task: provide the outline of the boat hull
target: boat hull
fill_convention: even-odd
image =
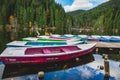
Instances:
[[[110,42],[110,39],[102,37],[100,37],[100,41],[105,42]]]
[[[119,38],[115,38],[113,37],[109,40],[112,42],[120,42],[120,39]]]
[[[14,41],[9,43],[8,42],[7,47],[32,47],[37,46],[42,47],[55,46],[63,46],[72,45],[83,44],[84,42],[83,41],[69,42],[64,43],[66,42],[33,42],[35,41],[31,42],[33,41],[29,42],[19,41]]]
[[[88,36],[88,41],[94,41],[98,42],[99,40],[99,38],[89,37]]]
[[[13,57],[15,56],[7,57],[8,56],[4,57],[1,57],[1,61],[5,64],[41,64],[39,63],[43,64],[42,63],[54,62],[67,60],[73,58],[87,54],[92,52],[95,48],[95,46],[91,48],[84,51],[78,52],[72,54],[68,54],[56,56],[34,56],[20,57]]]

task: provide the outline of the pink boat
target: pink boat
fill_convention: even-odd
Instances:
[[[64,38],[52,36],[48,37],[51,39],[60,40],[70,40],[72,38]]]
[[[91,52],[95,49],[95,44],[83,44],[79,45],[67,46],[47,47],[33,47],[29,48],[23,47],[19,48],[21,47],[17,48],[13,47],[9,47],[4,50],[0,56],[1,61],[5,64],[40,64],[42,63],[53,62],[67,60],[73,58],[87,54]]]
[[[66,40],[68,42],[72,42],[79,41],[81,39],[75,38],[64,38],[53,36],[37,36],[37,38],[43,38],[51,40]]]
[[[60,40],[70,40],[72,38],[63,38],[55,36],[37,36],[37,38],[43,38],[47,39]]]

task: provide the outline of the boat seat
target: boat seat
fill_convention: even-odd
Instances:
[[[69,49],[65,48],[61,48],[61,51],[66,52],[67,51],[71,51]]]
[[[43,49],[43,53],[46,54],[52,53],[51,52],[51,51],[47,49]]]

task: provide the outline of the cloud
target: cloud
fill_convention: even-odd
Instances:
[[[90,1],[102,3],[110,0],[88,0]]]
[[[73,11],[81,9],[86,9],[87,10],[92,8],[99,4],[104,3],[102,2],[110,1],[108,0],[74,0],[73,4],[72,5],[68,5],[64,6],[64,10],[67,12]],[[95,3],[97,3],[98,4],[93,4]],[[93,3],[93,2],[94,2],[94,3]]]
[[[90,4],[88,0],[74,0],[73,4],[71,6],[69,5],[64,6],[65,11],[67,12],[77,10],[79,9],[92,7],[93,5],[91,3]]]

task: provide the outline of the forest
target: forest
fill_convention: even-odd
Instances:
[[[0,29],[6,30],[5,29],[7,24],[10,25],[11,25],[11,18],[15,18],[17,19],[17,23],[20,28],[19,29],[25,30],[23,29],[28,28],[31,26],[37,25],[38,27],[44,30],[46,25],[47,25],[50,30],[48,31],[54,34],[87,34],[92,35],[90,34],[107,35],[119,35],[120,33],[120,4],[119,6],[120,0],[111,0],[96,7],[92,9],[88,10],[80,10],[66,13],[60,4],[55,3],[55,1],[53,0],[0,0]],[[40,33],[44,35],[44,31]],[[54,29],[56,30],[51,30]]]
[[[105,35],[119,35],[120,33],[120,4],[119,6],[120,0],[111,0],[98,6],[92,9],[86,11],[84,10],[80,10],[72,12],[66,13],[70,15],[71,15],[74,21],[73,24],[75,27],[83,28],[87,29],[85,28],[88,28],[93,30],[93,32],[88,34],[92,34]]]

